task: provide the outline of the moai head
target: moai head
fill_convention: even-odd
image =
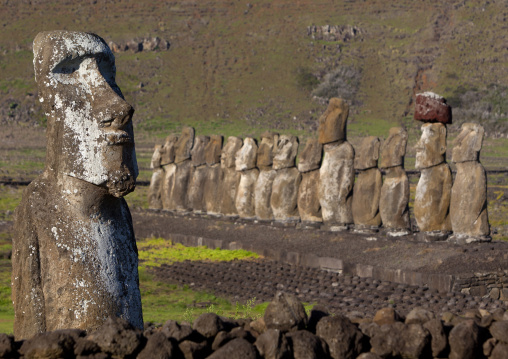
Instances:
[[[120,198],[134,189],[138,170],[134,146],[132,119],[134,109],[125,100],[115,81],[116,70],[114,56],[102,38],[94,34],[68,31],[39,32],[33,43],[35,79],[37,83],[39,98],[48,121],[47,126],[47,137],[46,174],[53,176],[61,174],[77,178],[90,183],[107,188],[110,194]]]
[[[226,145],[223,147],[221,155],[221,168],[230,168],[235,167],[235,161],[237,152],[239,151],[243,144],[242,139],[234,136],[230,136],[227,140]]]
[[[416,153],[415,169],[425,169],[442,163],[445,161],[447,128],[441,123],[426,123],[421,127],[422,135],[415,147]]]
[[[474,123],[464,123],[461,128],[461,132],[458,137],[454,141],[454,147],[452,151],[452,162],[457,163],[471,161],[479,161],[479,153],[482,147],[484,133],[484,129],[481,125]]]
[[[154,147],[154,151],[151,159],[150,168],[152,169],[156,169],[161,167],[162,147],[161,145],[155,145]]]
[[[319,169],[322,158],[323,146],[319,143],[317,138],[313,138],[308,140],[304,149],[299,157],[298,168],[299,172],[308,172],[314,170]]]
[[[272,166],[273,162],[274,150],[277,145],[278,139],[279,139],[279,135],[275,133],[266,131],[261,136],[261,142],[258,149],[257,158],[257,167],[260,168],[268,167]]]
[[[162,154],[161,163],[162,165],[166,165],[174,162],[175,158],[175,154],[176,144],[178,140],[178,136],[174,135],[169,135],[166,139],[165,143],[162,149]]]
[[[191,158],[191,150],[194,144],[194,139],[195,133],[194,128],[190,127],[184,127],[180,136],[175,146],[175,163],[179,163]]]
[[[346,140],[346,127],[349,111],[349,107],[344,100],[337,98],[331,98],[327,109],[319,119],[319,137],[318,139],[320,144],[324,144]]]
[[[194,143],[194,145],[191,151],[192,165],[195,167],[203,165],[206,163],[205,154],[205,149],[208,144],[210,140],[210,136],[199,135],[201,136],[196,136]]]
[[[360,145],[355,151],[354,168],[358,170],[365,170],[371,168],[377,167],[377,162],[379,157],[380,141],[378,137],[373,136],[369,136],[362,139]]]
[[[256,163],[257,153],[258,148],[256,143],[254,139],[248,137],[244,139],[243,145],[240,150],[236,154],[235,161],[236,171],[242,171],[252,169],[256,167]]]
[[[223,139],[222,135],[211,135],[210,140],[205,148],[205,156],[206,164],[210,166],[220,163],[221,159],[221,155]]]
[[[379,164],[379,168],[387,168],[404,165],[404,158],[406,150],[408,135],[407,131],[401,127],[394,127],[389,130],[389,134],[388,138],[384,141],[381,147],[381,154]]]
[[[298,139],[296,136],[286,135],[281,135],[278,142],[274,152],[273,169],[277,170],[285,168],[294,167],[295,165],[295,161],[298,150]]]

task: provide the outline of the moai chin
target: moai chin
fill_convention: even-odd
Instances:
[[[44,172],[27,187],[15,214],[12,262],[12,296],[15,313],[14,333],[17,339],[28,338],[38,333],[66,328],[98,329],[109,316],[121,316],[138,328],[143,329],[141,302],[138,284],[138,258],[130,213],[123,196],[133,190],[138,172],[135,155],[132,122],[133,109],[125,100],[115,81],[115,69],[114,56],[102,38],[93,34],[65,31],[39,32],[34,41],[34,67],[40,102],[48,119],[46,164]]]
[[[152,209],[162,209],[162,187],[164,176],[164,171],[161,165],[162,154],[163,150],[161,145],[155,145],[150,165],[150,167],[153,171],[152,176],[150,182],[148,198],[149,208]]]
[[[208,143],[205,149],[205,155],[207,170],[206,178],[204,188],[204,198],[206,213],[213,215],[218,215],[220,212],[220,192],[222,176],[222,172],[220,163],[221,159],[221,153],[222,149],[223,137],[219,135],[211,135]]]
[[[450,206],[450,215],[453,234],[448,240],[462,244],[465,243],[491,241],[489,220],[488,219],[487,206],[487,182],[485,170],[479,161],[479,153],[482,147],[482,143],[484,134],[484,130],[481,125],[473,123],[466,123],[462,125],[461,132],[454,142],[454,147],[452,151],[452,162],[456,163],[457,171],[454,183],[452,188]]]
[[[164,171],[164,174],[161,186],[161,196],[162,208],[167,210],[172,209],[170,201],[171,192],[174,184],[176,169],[176,164],[174,163],[176,155],[176,145],[178,141],[178,136],[172,134],[167,137],[163,146],[161,160],[162,167]]]
[[[319,170],[323,153],[323,147],[319,142],[317,138],[313,138],[308,140],[301,154],[299,155],[298,168],[302,175],[302,179],[298,191],[298,202],[297,202],[299,213],[302,223],[302,227],[316,227],[322,222],[321,207],[319,200],[318,188],[319,178]]]
[[[192,165],[190,179],[187,192],[189,206],[195,213],[202,213],[206,212],[204,197],[204,188],[208,169],[206,165],[205,153],[205,149],[210,140],[210,137],[201,135],[195,137],[194,145],[191,151],[191,161]]]
[[[275,178],[276,172],[272,167],[273,163],[274,152],[278,142],[279,135],[272,132],[265,132],[261,135],[261,139],[257,155],[257,166],[260,170],[255,187],[255,214],[257,219],[261,221],[269,221],[273,219],[273,214],[270,203],[272,191],[273,182]]]
[[[255,215],[255,186],[260,171],[255,167],[258,147],[254,139],[248,137],[244,139],[242,148],[236,153],[235,163],[236,171],[240,173],[240,179],[238,184],[235,202],[235,206],[240,217],[246,219],[254,219]]]
[[[451,170],[445,161],[447,129],[442,123],[425,123],[422,127],[422,135],[415,147],[416,151],[416,159],[415,168],[421,170],[421,176],[417,185],[414,206],[414,213],[417,224],[420,230],[419,239],[427,241],[441,240],[445,240],[451,232],[451,226],[449,214],[449,210],[452,182]]]
[[[358,177],[355,183],[353,191],[352,211],[355,227],[355,231],[362,232],[376,232],[381,223],[381,219],[379,211],[379,205],[382,183],[382,178],[381,171],[377,168],[377,164],[379,156],[380,142],[379,138],[370,135],[362,140],[357,151],[355,151],[356,155],[354,162],[354,168],[359,171]]]
[[[409,181],[404,166],[404,158],[406,150],[408,135],[406,130],[401,127],[394,127],[389,130],[389,137],[381,144],[379,167],[385,170],[386,174],[382,185],[379,206],[380,214],[382,223],[388,237],[395,237],[407,235],[411,233],[411,228],[409,214],[409,205],[410,192]]]
[[[220,213],[229,217],[236,217],[238,214],[235,203],[236,196],[238,185],[240,178],[240,173],[236,171],[235,164],[236,155],[242,146],[243,142],[239,137],[229,136],[222,150],[221,159],[222,178],[220,190],[220,197],[221,201],[220,208]]]
[[[323,221],[326,226],[333,231],[348,230],[348,225],[353,223],[352,208],[352,195],[355,176],[353,163],[354,161],[354,149],[346,140],[346,126],[349,110],[349,108],[343,99],[332,98],[326,111],[321,117],[319,121],[319,142],[324,145],[324,158],[320,169],[319,192],[319,200],[321,205]]]

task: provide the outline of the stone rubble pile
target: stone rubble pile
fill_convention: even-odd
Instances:
[[[299,142],[297,137],[269,132],[262,133],[259,144],[252,138],[229,137],[222,149],[222,136],[197,136],[194,141],[194,129],[186,127],[175,145],[176,136],[170,136],[164,146],[156,146],[152,160],[153,172],[149,195],[149,208],[180,212],[190,212],[269,222],[280,225],[297,225],[303,228],[319,228],[332,231],[353,230],[360,233],[372,233],[381,230],[388,236],[396,237],[410,235],[412,231],[409,213],[409,183],[404,164],[408,135],[406,130],[400,127],[391,128],[385,141],[373,135],[362,139],[355,150],[346,138],[349,107],[344,100],[332,97],[326,110],[320,118],[317,138],[310,138],[298,155]],[[417,226],[415,238],[425,241],[448,240],[460,244],[491,241],[486,203],[486,173],[479,160],[484,132],[482,125],[470,123],[463,124],[461,133],[454,142],[452,161],[457,165],[457,175],[454,182],[446,157],[447,124],[452,122],[451,108],[441,96],[428,92],[416,95],[415,119],[422,122],[422,136],[416,146],[416,168],[422,172],[416,190],[414,213]],[[169,164],[174,156],[174,164]]]
[[[98,330],[88,333],[78,329],[61,330],[38,334],[27,340],[17,341],[11,336],[0,333],[0,357],[5,358],[116,358],[226,358],[230,359],[271,358],[319,359],[334,358],[369,359],[398,357],[409,358],[482,358],[499,359],[508,357],[508,312],[497,310],[491,313],[484,310],[472,311],[464,317],[458,317],[446,312],[439,318],[432,312],[422,308],[415,308],[404,318],[392,308],[382,308],[371,318],[347,317],[341,314],[330,315],[325,307],[316,307],[307,314],[303,305],[292,295],[279,292],[269,304],[263,316],[257,319],[230,319],[211,313],[201,314],[192,325],[169,320],[161,326],[146,322],[144,330],[136,329],[123,319],[109,318]]]

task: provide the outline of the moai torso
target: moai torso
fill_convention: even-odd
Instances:
[[[194,146],[191,152],[191,158],[192,166],[191,177],[188,188],[188,202],[189,206],[194,212],[201,213],[206,212],[204,200],[204,190],[208,169],[206,165],[205,152],[205,148],[211,139],[207,136],[197,136],[195,139]]]
[[[133,108],[125,102],[114,80],[115,70],[113,54],[102,39],[92,34],[62,31],[39,33],[34,41],[34,65],[40,100],[48,120],[46,166],[43,174],[28,186],[15,213],[12,262],[12,295],[15,313],[14,333],[17,339],[28,338],[40,332],[67,328],[98,329],[109,316],[121,316],[138,328],[143,328],[140,292],[138,287],[137,252],[130,213],[123,196],[133,190],[138,171],[135,156],[132,123]]]
[[[206,212],[210,214],[217,215],[220,213],[220,193],[222,174],[220,163],[223,138],[219,135],[212,135],[208,144],[205,149],[205,156],[207,171],[204,189],[204,199]]]
[[[255,210],[256,218],[260,220],[273,220],[273,214],[270,202],[271,200],[272,188],[276,173],[272,166],[273,162],[274,151],[278,142],[279,135],[271,132],[266,132],[261,135],[261,142],[258,149],[257,162],[257,166],[259,169],[259,175],[256,182],[255,189]]]
[[[321,207],[318,194],[319,172],[322,157],[323,147],[316,138],[308,140],[304,149],[299,157],[298,168],[302,176],[298,192],[298,208],[302,223],[305,225],[311,223],[317,223],[322,222]]]
[[[356,154],[354,165],[355,169],[359,171],[358,177],[354,185],[352,207],[352,212],[356,230],[361,230],[377,229],[381,223],[381,219],[379,211],[379,202],[382,184],[382,178],[380,170],[377,167],[377,162],[379,155],[380,140],[376,137],[373,136],[363,139]]]
[[[490,241],[490,226],[488,221],[487,206],[487,182],[485,170],[479,161],[479,155],[482,145],[484,130],[481,125],[470,123],[462,124],[462,130],[458,137],[454,140],[454,147],[452,153],[452,161],[456,163],[457,171],[454,183],[452,188],[450,206],[450,215],[453,234],[450,240],[462,243],[468,243],[482,241]]]
[[[156,145],[152,157],[150,167],[153,171],[149,187],[148,202],[150,209],[162,209],[162,186],[164,178],[164,171],[161,165],[161,156],[162,148],[160,145]]]
[[[240,173],[236,171],[235,164],[236,153],[239,151],[242,146],[243,142],[239,137],[230,136],[222,150],[221,159],[222,180],[220,192],[221,194],[221,200],[220,211],[223,215],[230,216],[237,216],[238,214],[235,203],[238,185],[240,178]]]
[[[188,188],[191,177],[192,167],[191,152],[194,142],[194,129],[191,127],[184,127],[180,136],[175,146],[175,165],[176,165],[174,177],[174,182],[170,192],[169,201],[169,209],[181,212],[185,212],[189,210],[188,197]]]
[[[404,166],[404,159],[408,136],[406,131],[400,127],[390,128],[389,136],[384,142],[381,147],[381,151],[379,167],[383,168],[386,173],[381,190],[379,206],[381,219],[383,226],[387,231],[387,236],[398,236],[410,234],[409,201],[410,194],[409,181]]]
[[[255,202],[254,198],[256,182],[260,171],[255,167],[258,147],[254,139],[247,137],[244,141],[242,148],[236,153],[235,165],[236,171],[240,173],[240,178],[236,194],[235,202],[235,206],[240,217],[241,218],[251,219],[255,217]]]
[[[176,164],[174,163],[175,157],[175,148],[179,138],[175,135],[171,135],[166,138],[165,143],[163,147],[161,161],[162,167],[164,171],[164,176],[161,187],[161,192],[162,208],[167,210],[172,209],[170,201],[171,192],[175,182]]]

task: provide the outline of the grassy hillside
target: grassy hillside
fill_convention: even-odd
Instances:
[[[505,1],[419,1],[355,0],[325,1],[254,0],[249,2],[212,0],[163,2],[150,0],[97,1],[5,1],[1,5],[2,34],[0,40],[0,122],[7,123],[45,125],[37,103],[30,45],[35,35],[42,30],[63,29],[95,32],[109,42],[158,36],[172,43],[168,51],[117,53],[117,80],[126,97],[136,107],[135,124],[138,143],[148,145],[172,132],[178,132],[183,124],[195,126],[199,134],[257,135],[269,128],[306,137],[315,132],[317,119],[324,110],[326,98],[341,93],[352,105],[349,130],[350,138],[366,135],[386,136],[389,127],[402,124],[410,129],[410,145],[419,137],[419,124],[412,120],[414,93],[431,90],[448,97],[454,106],[455,123],[472,120],[484,122],[490,137],[506,136],[508,106],[506,102],[508,50]],[[355,36],[330,39],[311,38],[307,29],[311,25],[351,26],[358,30]],[[458,125],[450,127],[452,137]],[[507,147],[503,139],[499,146]]]

